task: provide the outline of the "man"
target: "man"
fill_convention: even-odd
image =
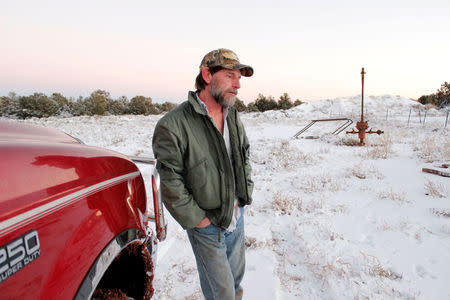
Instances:
[[[206,299],[227,300],[242,299],[243,290],[240,285],[245,271],[244,216],[243,206],[250,204],[253,185],[249,160],[249,143],[242,123],[233,107],[240,84],[241,76],[251,77],[253,73],[252,67],[241,64],[235,53],[227,49],[217,49],[206,54],[200,65],[200,71],[196,79],[196,92],[189,92],[188,100],[167,114],[157,123],[153,138],[153,150],[157,160],[157,167],[160,175],[162,199],[166,207],[172,215],[187,232],[196,260],[202,290]]]

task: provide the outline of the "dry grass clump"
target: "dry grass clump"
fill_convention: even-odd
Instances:
[[[425,195],[430,196],[434,198],[445,198],[447,197],[447,193],[446,189],[443,184],[439,183],[434,183],[430,180],[426,180],[428,181],[425,184]]]
[[[417,141],[413,145],[413,150],[417,152],[417,156],[422,159],[423,159],[427,162],[443,161],[450,160],[450,142],[445,137],[441,138],[437,138],[434,136],[426,136],[426,137]]]
[[[327,257],[327,255],[320,255],[317,249],[309,249],[306,255],[306,259],[301,262],[301,265],[306,267],[307,269],[317,280],[322,281],[322,286],[326,286],[331,282],[347,283],[349,287],[357,288],[362,283],[372,285],[371,294],[364,296],[360,294],[354,295],[354,299],[370,299],[376,294],[380,297],[386,297],[395,295],[401,298],[404,297],[403,292],[394,288],[396,284],[389,284],[384,280],[389,280],[398,282],[403,279],[403,275],[386,266],[382,265],[376,257],[362,253],[363,257],[355,261],[339,257]]]
[[[360,146],[360,142],[359,139],[355,138],[351,138],[345,137],[347,138],[344,138],[337,140],[336,145],[347,146]]]
[[[383,200],[391,200],[396,203],[400,205],[410,203],[410,201],[406,198],[406,194],[404,192],[398,193],[400,192],[396,192],[391,188],[388,189],[383,191],[382,191],[377,194],[378,199]]]
[[[330,148],[328,147],[324,147],[320,148],[317,152],[317,153],[322,154],[329,154],[330,152]]]
[[[336,206],[331,209],[331,212],[339,214],[344,214],[348,213],[349,209],[346,205],[342,204],[340,204]]]
[[[330,239],[328,240],[333,241],[337,239],[342,240],[344,240],[344,238],[342,234],[336,232],[331,230],[332,229],[328,229],[328,232],[325,232],[326,236],[325,234],[326,239]]]
[[[162,278],[159,280],[158,289],[155,290],[154,298],[158,299],[164,297],[168,299],[180,299],[179,291],[173,288],[173,282],[183,282],[186,286],[192,287],[192,291],[188,294],[182,297],[185,299],[201,299],[201,295],[202,295],[196,274],[197,273],[197,269],[194,262],[183,263],[184,262],[179,264],[176,263],[171,265],[170,271]],[[187,290],[185,293],[189,293]]]
[[[245,240],[245,244],[246,248],[251,249],[255,249],[264,247],[266,244],[265,242],[261,241],[257,241],[257,239],[253,237],[247,237],[246,235]]]
[[[137,149],[135,152],[134,156],[135,154],[135,156],[139,156],[145,153],[146,152],[142,149]]]
[[[378,258],[372,255],[367,254],[362,251],[360,251],[360,252],[367,261],[367,262],[369,266],[369,270],[368,271],[369,275],[376,277],[383,277],[392,280],[401,280],[403,276],[400,274],[388,268],[384,267],[383,267]]]
[[[256,238],[248,237],[246,235],[245,240],[245,244],[246,248],[256,248]]]
[[[441,148],[443,153],[442,158],[443,156],[443,160],[448,161],[450,160],[450,142],[448,141],[444,143],[442,148]]]
[[[283,141],[278,145],[272,148],[269,154],[268,159],[265,163],[267,164],[276,170],[280,169],[287,170],[293,170],[297,167],[303,165],[311,165],[317,162],[317,157],[307,153],[302,152],[297,148],[292,145],[289,140],[287,141]]]
[[[328,190],[334,192],[346,189],[345,188],[345,183],[344,185],[340,179],[334,178],[328,174],[322,174],[306,178],[302,183],[302,191],[306,193],[313,193],[320,192]]]
[[[391,270],[384,268],[380,265],[378,264],[371,268],[369,274],[373,276],[383,277],[387,278],[391,280],[400,280],[402,279],[402,275]]]
[[[355,177],[361,179],[366,179],[367,177],[365,170],[363,170],[360,164],[359,165],[355,165],[352,169],[347,169],[348,174],[347,172],[346,176],[347,178],[351,176],[348,175],[350,174]]]
[[[366,157],[370,159],[387,159],[392,154],[394,154],[393,147],[393,143],[392,138],[390,134],[382,134],[379,139],[380,143],[376,143],[368,142],[366,146]]]
[[[276,211],[277,211],[282,215],[290,215],[296,210],[301,211],[302,209],[302,200],[296,197],[287,194],[280,191],[274,193],[273,197],[273,201],[271,203],[272,208]]]
[[[435,216],[450,218],[450,210],[446,209],[441,209],[433,208],[431,209],[430,209],[432,214],[437,215]]]
[[[111,145],[116,146],[120,145],[121,144],[126,141],[126,138],[118,136],[114,136],[111,141]]]
[[[309,269],[315,276],[317,278],[324,281],[332,276],[343,277],[351,272],[349,269],[350,267],[350,263],[345,262],[338,260],[333,264],[327,263],[323,264],[317,263],[313,263],[305,262],[304,264],[308,266]]]
[[[377,229],[383,231],[392,231],[394,230],[394,226],[393,225],[388,223],[385,221],[383,222],[377,226]]]
[[[377,170],[374,165],[368,165],[368,166],[363,162],[359,162],[352,167],[345,170],[345,175],[343,175],[347,178],[355,177],[361,179],[374,178],[379,179],[383,179],[384,175]]]

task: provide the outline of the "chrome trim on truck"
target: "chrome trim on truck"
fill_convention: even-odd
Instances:
[[[156,159],[147,157],[129,156],[127,157],[134,162],[138,163],[142,163],[156,165]]]
[[[134,242],[138,242],[145,245],[147,250],[154,260],[154,250],[153,248],[156,243],[156,239],[153,234],[146,239],[143,233],[136,229],[129,229],[122,232],[111,241],[105,248],[91,267],[80,287],[74,299],[81,300],[90,299],[102,278],[105,273],[116,257],[120,253],[129,245]]]
[[[160,179],[159,174],[156,168],[157,159],[146,157],[128,156],[129,159],[136,163],[150,164],[154,166],[152,173],[151,183],[152,195],[147,195],[147,204],[149,208],[148,202],[150,198],[153,199],[154,215],[149,215],[148,218],[149,221],[155,222],[156,230],[156,234],[159,241],[165,240],[167,232],[167,225],[164,214],[164,210],[161,198],[160,185]]]
[[[7,234],[36,220],[44,217],[56,211],[64,208],[88,196],[112,186],[134,178],[141,174],[138,172],[133,172],[103,181],[60,198],[59,198],[18,215],[0,222],[0,236]]]

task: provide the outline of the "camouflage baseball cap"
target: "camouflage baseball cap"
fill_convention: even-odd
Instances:
[[[227,69],[236,70],[240,70],[242,76],[249,77],[253,75],[253,68],[250,66],[241,64],[236,54],[232,51],[228,49],[220,48],[221,49],[214,50],[205,55],[200,65],[200,70],[206,67],[212,68],[219,66]]]

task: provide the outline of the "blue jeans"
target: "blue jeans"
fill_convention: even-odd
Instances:
[[[243,290],[240,285],[245,271],[245,256],[244,215],[243,208],[241,208],[241,216],[237,223],[236,229],[232,232],[229,232],[212,224],[203,228],[188,229],[187,233],[195,256],[202,290],[204,295],[207,300],[234,300],[242,299]]]

